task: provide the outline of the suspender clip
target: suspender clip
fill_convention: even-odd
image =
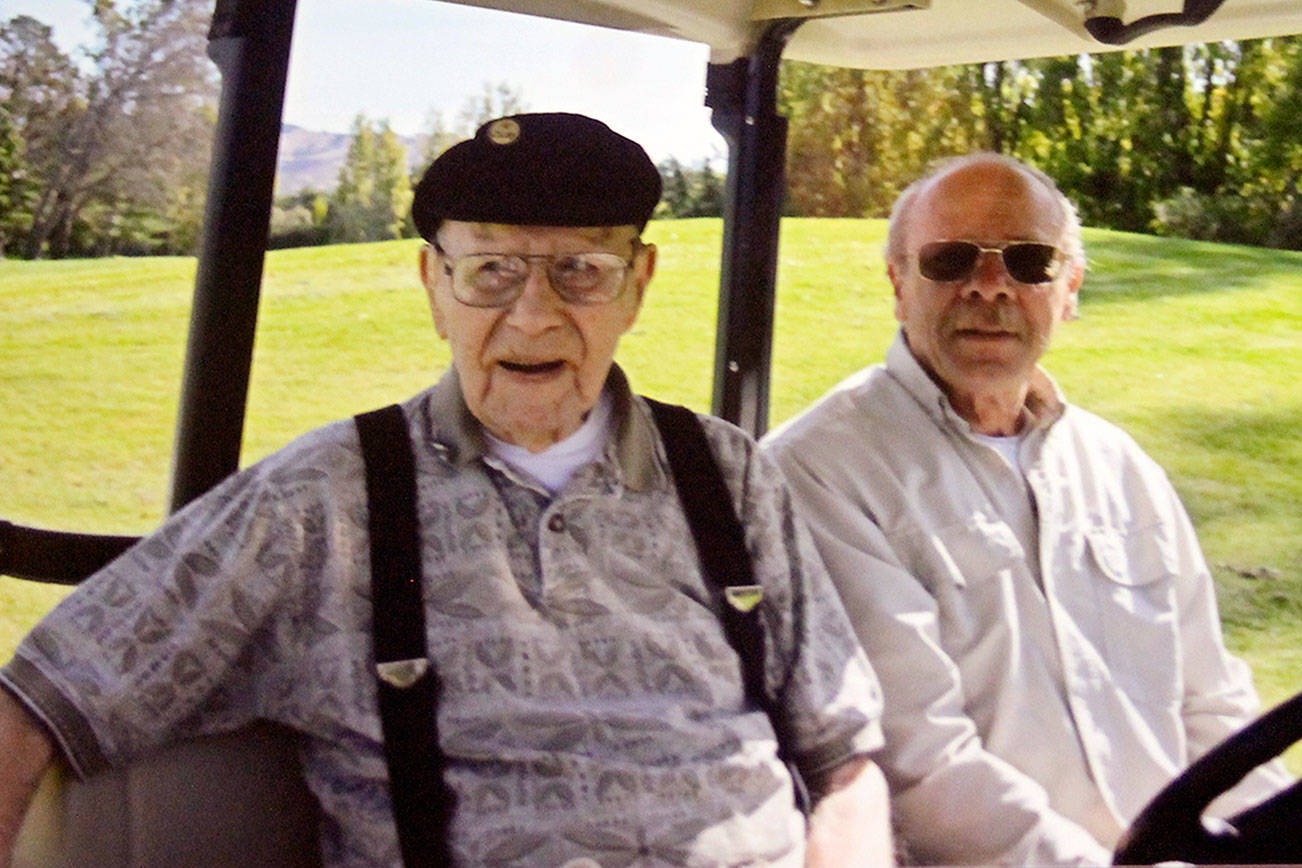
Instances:
[[[401,689],[409,688],[427,674],[431,666],[427,658],[409,659],[376,663],[376,670],[378,678],[393,687]]]
[[[725,599],[731,607],[743,614],[751,612],[763,599],[763,587],[759,585],[736,585],[725,587],[724,592]]]

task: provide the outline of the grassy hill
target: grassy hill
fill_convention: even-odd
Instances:
[[[1090,264],[1079,321],[1064,327],[1046,364],[1072,400],[1122,424],[1167,468],[1193,516],[1216,574],[1229,642],[1253,664],[1263,696],[1271,703],[1302,689],[1302,395],[1297,370],[1302,353],[1302,255],[1087,230]],[[0,519],[97,532],[143,533],[159,521],[165,509],[169,460],[195,262],[170,258],[27,263],[0,260],[0,413]],[[448,354],[434,334],[416,274],[417,241],[278,251],[268,257],[245,443],[245,461],[255,460],[319,423],[405,397],[427,384],[447,365]],[[885,223],[871,220],[787,220],[783,231],[773,383],[773,423],[789,417],[849,373],[881,358],[896,329],[881,257]],[[619,359],[642,392],[705,409],[709,404],[721,227],[717,219],[653,222],[646,237],[661,246],[660,266],[642,318],[620,347]],[[21,633],[62,594],[56,589],[0,578],[0,660],[6,659]]]

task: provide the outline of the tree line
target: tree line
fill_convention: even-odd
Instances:
[[[885,216],[900,190],[937,159],[981,149],[1010,154],[1042,168],[1076,202],[1086,225],[1176,236],[1296,249],[1302,248],[1302,120],[1302,37],[1290,37],[904,71],[862,71],[787,62],[781,73],[779,106],[790,119],[788,214],[828,216]]]
[[[269,246],[273,248],[409,238],[417,236],[409,214],[413,188],[420,175],[410,173],[407,147],[385,120],[372,120],[361,114],[354,120],[349,148],[333,191],[307,190],[278,198],[273,208]],[[685,217],[719,217],[723,210],[724,179],[707,160],[692,168],[672,156],[658,166],[663,182],[663,195],[654,215],[658,219]],[[454,124],[446,126],[440,115],[432,114],[426,131],[417,137],[420,154],[415,165],[425,166],[449,146],[473,135],[478,127],[489,119],[529,109],[522,93],[505,84],[486,85],[482,94],[464,104]]]
[[[97,0],[89,10],[98,39],[78,58],[67,57],[52,41],[50,28],[29,15],[0,22],[0,254],[28,258],[193,250],[199,231],[215,114],[218,81],[205,53],[210,4],[199,0],[141,0],[124,9],[109,0]]]
[[[355,121],[347,160],[340,172],[337,187],[331,192],[308,189],[276,199],[271,218],[269,248],[280,248],[408,238],[418,235],[409,215],[413,189],[419,175],[407,175],[407,148],[385,121],[373,121],[362,116]],[[672,156],[658,165],[664,186],[662,199],[653,215],[655,219],[722,216],[725,179],[706,158],[693,168]],[[434,155],[418,161],[425,166]],[[461,140],[457,136],[442,146]],[[496,112],[483,119],[500,116]]]
[[[1078,205],[1089,226],[1302,249],[1302,139],[1302,37],[1282,38],[902,71],[867,71],[785,62],[780,79],[779,108],[789,119],[787,213],[792,215],[884,217],[901,189],[941,157],[983,149],[1012,154],[1046,170]],[[211,0],[98,0],[90,5],[97,40],[73,58],[54,45],[48,25],[24,15],[0,23],[0,256],[50,257],[193,252],[198,240],[219,82],[204,50]],[[387,122],[360,116],[353,125],[348,154],[334,188],[278,198],[270,227],[273,247],[410,237],[411,173],[406,147]],[[657,218],[716,216],[722,212],[724,178],[707,159],[691,167],[672,157],[660,165],[665,190]],[[527,109],[522,93],[502,83],[467,101],[451,124],[433,111],[419,140],[421,166],[489,118]]]

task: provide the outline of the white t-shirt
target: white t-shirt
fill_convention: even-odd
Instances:
[[[972,432],[971,436],[980,442],[992,447],[1002,454],[1013,468],[1021,470],[1018,458],[1018,453],[1023,437],[1019,435],[1002,436],[990,435]]]
[[[540,452],[531,452],[526,448],[505,442],[485,430],[489,454],[503,461],[540,482],[552,495],[560,490],[578,469],[598,458],[609,436],[612,416],[611,398],[604,390],[597,403],[579,429],[563,440]]]

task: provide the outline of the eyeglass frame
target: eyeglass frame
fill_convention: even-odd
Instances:
[[[553,254],[535,254],[503,253],[488,251],[475,251],[455,257],[450,256],[435,238],[428,242],[439,256],[444,273],[448,276],[453,298],[460,304],[479,309],[501,309],[509,307],[520,298],[528,281],[528,271],[520,282],[518,291],[507,301],[499,304],[474,304],[459,297],[453,270],[458,261],[475,256],[492,256],[523,260],[528,267],[535,261],[545,261],[549,264],[559,258],[597,254],[614,256],[622,261],[624,269],[618,290],[608,298],[592,301],[572,299],[553,281],[549,269],[544,269],[549,287],[566,303],[586,307],[608,304],[620,298],[627,290],[629,273],[640,252],[648,247],[638,236],[631,239],[632,253],[627,260],[609,251],[590,250]]]
[[[926,279],[938,283],[957,283],[970,280],[980,266],[982,255],[986,253],[998,253],[1001,265],[1005,273],[1016,283],[1026,286],[1041,286],[1052,283],[1062,274],[1062,265],[1069,257],[1068,252],[1058,245],[1045,242],[1022,240],[1013,240],[1002,242],[997,246],[991,247],[970,239],[955,239],[947,238],[930,241],[920,246],[914,258],[920,275]],[[977,254],[970,269],[961,276],[948,279],[941,279],[930,277],[924,273],[922,263],[923,250],[934,245],[951,244],[967,244],[977,249]],[[1049,263],[1055,267],[1046,280],[1036,281],[1025,281],[1018,278],[1010,272],[1005,252],[1010,248],[1018,246],[1031,246],[1041,248],[1051,248],[1054,252]]]

